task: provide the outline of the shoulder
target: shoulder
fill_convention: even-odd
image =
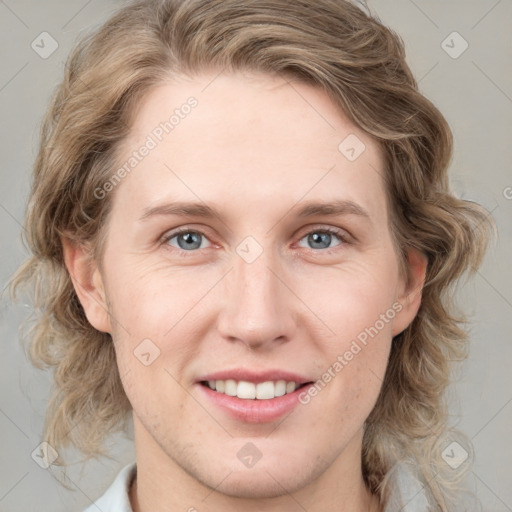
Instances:
[[[100,510],[103,512],[133,512],[130,504],[129,495],[129,490],[132,480],[136,473],[136,463],[135,461],[122,468],[110,486],[103,495],[92,503],[84,512],[96,512]]]

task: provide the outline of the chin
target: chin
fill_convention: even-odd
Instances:
[[[208,473],[196,472],[195,478],[217,492],[234,498],[267,499],[283,496],[299,491],[313,481],[326,470],[327,462],[320,457],[305,458],[297,457],[296,449],[287,455],[274,453],[262,457],[253,467],[241,468],[242,464],[237,460],[234,465],[226,460],[219,464],[209,464]]]
[[[254,468],[243,472],[237,471],[230,474],[225,479],[220,485],[216,482],[214,486],[216,491],[223,494],[234,498],[249,499],[265,499],[276,498],[282,496],[286,496],[301,489],[306,483],[299,480],[298,475],[280,473],[274,469],[268,472],[264,469],[257,470]]]

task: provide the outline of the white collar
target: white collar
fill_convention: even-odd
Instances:
[[[136,474],[136,463],[135,461],[122,468],[111,485],[104,494],[88,507],[84,512],[98,512],[98,510],[102,512],[133,512],[130,504],[129,491],[132,481]]]

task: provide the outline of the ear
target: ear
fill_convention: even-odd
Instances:
[[[97,265],[91,254],[91,250],[82,244],[65,237],[61,237],[61,242],[63,247],[64,261],[79,300],[83,308],[89,322],[93,327],[102,332],[112,333],[111,326],[103,280]]]
[[[416,249],[409,249],[407,255],[407,276],[403,279],[399,289],[399,293],[396,301],[400,306],[401,310],[397,308],[398,313],[395,317],[393,324],[393,337],[405,330],[412,322],[416,316],[420,307],[428,260],[425,254]]]

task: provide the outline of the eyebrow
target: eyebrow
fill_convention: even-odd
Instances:
[[[215,218],[223,218],[219,211],[213,207],[203,203],[197,202],[175,202],[155,206],[145,209],[139,220],[144,221],[152,217],[159,216],[168,216],[173,215],[186,217]],[[295,211],[295,215],[300,218],[316,216],[328,216],[355,215],[370,220],[370,215],[366,210],[355,202],[347,200],[333,200],[335,201],[317,202],[319,201],[305,203],[301,208]],[[288,213],[294,213],[292,208]]]

